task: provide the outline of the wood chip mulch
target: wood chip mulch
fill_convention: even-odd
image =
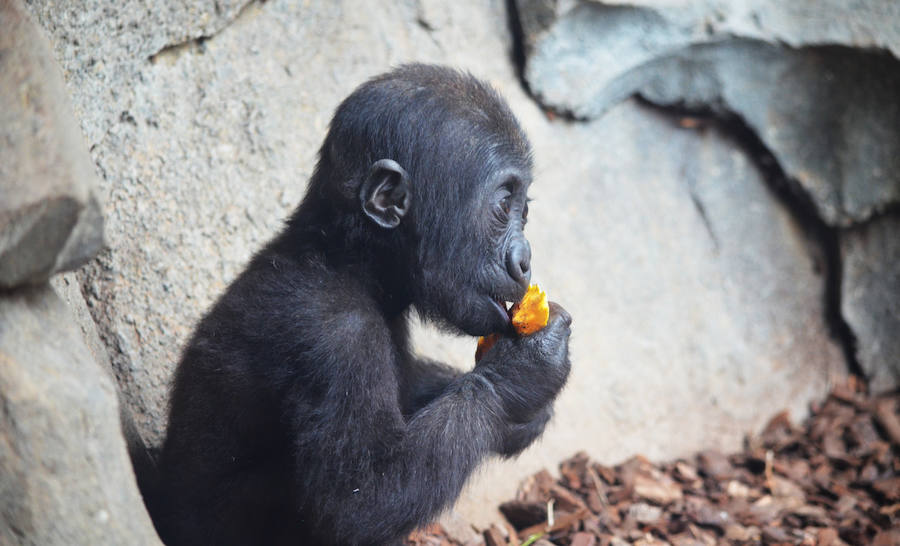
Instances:
[[[558,480],[545,470],[530,477],[521,486],[516,498],[499,506],[507,525],[496,525],[468,538],[457,536],[436,524],[411,534],[405,544],[416,546],[525,546],[569,545],[574,546],[639,545],[790,544],[839,546],[845,544],[900,545],[900,393],[868,397],[858,382],[835,387],[824,403],[813,405],[811,417],[800,427],[793,425],[785,411],[774,416],[760,434],[746,439],[744,451],[729,455],[710,450],[672,462],[656,464],[639,455],[615,466],[604,466],[581,452],[560,464]]]

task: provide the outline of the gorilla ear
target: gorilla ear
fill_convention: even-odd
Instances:
[[[410,204],[410,188],[408,174],[397,162],[389,159],[381,159],[373,164],[360,190],[360,199],[363,211],[372,220],[381,227],[389,229],[394,228],[399,225],[401,219],[408,211]]]

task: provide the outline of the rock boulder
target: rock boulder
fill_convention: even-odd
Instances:
[[[1,0],[0,5],[0,289],[44,282],[54,273],[78,267],[96,254],[103,244],[103,225],[100,205],[93,191],[96,182],[93,165],[87,153],[85,142],[70,112],[71,108],[61,71],[55,61],[49,42],[18,0]]]
[[[160,544],[140,497],[121,432],[115,386],[111,378],[92,358],[67,307],[48,286],[20,290],[0,298],[0,414],[0,543],[49,546],[67,546],[79,544],[124,544],[145,545]]]

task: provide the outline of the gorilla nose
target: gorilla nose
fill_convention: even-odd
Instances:
[[[516,282],[527,287],[530,281],[531,276],[530,265],[531,252],[529,243],[526,240],[512,245],[507,257],[507,266],[509,274]]]

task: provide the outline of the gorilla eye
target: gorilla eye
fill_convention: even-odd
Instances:
[[[522,216],[523,220],[527,220],[529,209],[527,200],[523,208]]]
[[[508,215],[510,212],[510,197],[511,196],[507,195],[500,202],[501,209],[502,209],[504,213]]]

